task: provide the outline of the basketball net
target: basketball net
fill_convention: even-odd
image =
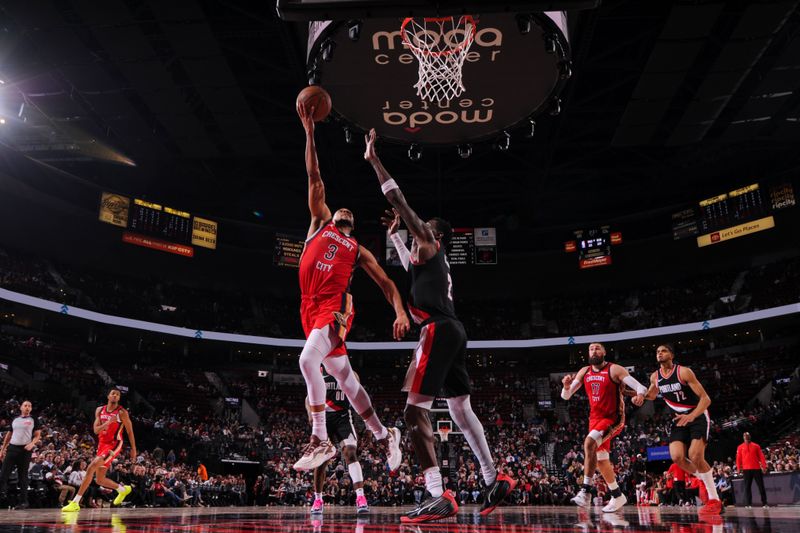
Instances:
[[[442,442],[448,442],[448,437],[452,429],[446,426],[442,426],[438,428],[438,433]]]
[[[405,46],[410,49],[417,59],[419,79],[414,86],[419,97],[423,100],[445,103],[461,95],[465,90],[462,80],[462,68],[469,49],[475,37],[476,25],[473,16],[465,15],[458,17],[424,18],[420,21],[411,17],[405,19],[401,27],[401,33]]]

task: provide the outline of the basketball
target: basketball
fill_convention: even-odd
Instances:
[[[314,108],[313,117],[313,121],[318,122],[324,120],[329,114],[331,110],[331,98],[327,91],[320,86],[313,85],[305,88],[297,95],[297,104],[302,105],[307,109]]]

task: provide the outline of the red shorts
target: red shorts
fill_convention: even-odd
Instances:
[[[99,443],[96,457],[100,457],[104,458],[104,467],[108,468],[116,457],[119,455],[122,450],[123,444],[122,440],[117,442],[107,443]]]
[[[603,451],[610,452],[611,440],[622,432],[624,425],[624,419],[599,418],[597,419],[590,419],[589,424],[589,432],[595,430],[602,433],[602,440],[598,446],[597,451]]]
[[[303,296],[301,302],[301,323],[307,339],[313,329],[321,329],[330,324],[332,330],[339,338],[341,342],[333,348],[329,356],[339,356],[347,354],[345,339],[351,328],[355,314],[352,301],[352,297],[348,292],[341,295],[327,296]]]

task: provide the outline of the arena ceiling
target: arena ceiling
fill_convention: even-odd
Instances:
[[[663,229],[675,207],[755,178],[795,176],[800,164],[800,1],[677,1],[605,0],[599,9],[571,14],[574,75],[565,88],[561,115],[539,119],[533,140],[515,131],[508,153],[477,148],[470,159],[460,159],[454,149],[430,149],[414,164],[402,147],[383,146],[384,160],[421,213],[445,215],[461,225],[492,225],[511,230],[578,226],[617,220],[636,213],[664,214]],[[160,200],[201,214],[280,227],[305,223],[304,137],[294,110],[294,96],[307,83],[304,66],[306,31],[302,24],[280,22],[271,1],[33,0],[24,2],[0,0],[0,104],[5,123],[0,126],[0,143],[110,190]],[[362,143],[346,144],[340,126],[319,125],[319,151],[332,202],[373,213],[382,207],[370,169],[361,159]]]

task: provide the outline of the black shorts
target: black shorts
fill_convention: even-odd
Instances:
[[[422,328],[419,343],[415,351],[404,382],[403,391],[416,393],[433,397],[442,396],[446,398],[468,395],[471,391],[470,381],[466,368],[466,355],[467,337],[462,322],[448,318],[442,318],[431,321]]]
[[[689,445],[693,440],[702,439],[706,442],[709,441],[711,421],[707,411],[686,426],[678,427],[673,422],[670,434],[670,442],[674,442],[679,441]]]
[[[357,433],[353,423],[352,412],[349,408],[348,410],[339,412],[326,412],[326,426],[329,438],[334,445],[342,444],[344,446],[352,445],[357,447]]]

